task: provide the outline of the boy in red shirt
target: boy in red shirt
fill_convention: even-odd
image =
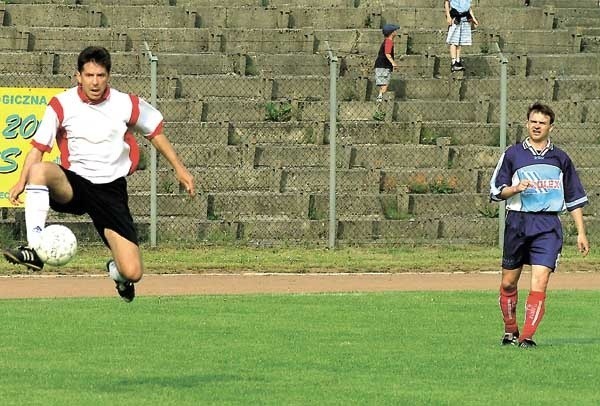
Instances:
[[[390,81],[392,72],[397,65],[394,59],[394,45],[393,41],[397,31],[400,27],[394,24],[386,24],[382,29],[383,35],[385,37],[381,45],[374,65],[375,71],[375,76],[376,84],[379,88],[379,93],[377,97],[377,101],[382,102],[384,93],[387,91]]]

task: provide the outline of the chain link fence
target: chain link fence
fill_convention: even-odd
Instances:
[[[13,25],[0,33],[0,49],[15,56],[0,61],[0,87],[72,87],[73,73],[78,50],[93,42],[110,48],[113,58],[111,85],[151,101],[154,82],[157,106],[165,117],[165,133],[197,180],[198,195],[191,198],[181,190],[168,164],[159,156],[155,175],[151,169],[152,150],[143,139],[141,169],[129,177],[130,205],[143,242],[150,242],[154,224],[158,243],[271,245],[288,244],[327,245],[371,245],[473,243],[497,245],[502,213],[498,204],[488,202],[489,180],[504,145],[524,140],[527,106],[534,101],[548,102],[558,114],[553,140],[571,154],[593,203],[585,211],[591,234],[596,233],[594,200],[600,183],[597,173],[600,120],[598,65],[590,56],[598,49],[593,37],[567,26],[549,32],[558,23],[550,8],[535,9],[518,18],[540,20],[537,31],[526,37],[496,29],[507,22],[491,10],[482,10],[476,17],[488,26],[473,33],[473,46],[464,48],[465,72],[451,73],[444,29],[421,29],[400,9],[389,13],[369,12],[355,5],[353,12],[330,9],[322,16],[312,9],[283,12],[276,8],[261,10],[261,27],[244,28],[244,19],[232,18],[243,9],[234,7],[226,17],[222,8],[198,8],[197,14],[165,15],[162,28],[128,28],[115,7],[104,6],[96,28],[72,28],[67,32],[49,21],[46,28],[31,27],[26,34]],[[373,63],[382,38],[379,27],[387,20],[405,26],[395,41],[398,66],[382,103],[376,102]],[[2,216],[6,230],[14,239],[24,239],[22,209],[3,208]],[[80,239],[98,240],[88,220],[52,214],[50,220],[70,223]],[[411,17],[426,27],[443,24],[442,14],[429,15],[423,10]],[[331,218],[331,167],[335,168],[335,218]],[[502,91],[502,64],[497,45],[506,53],[507,80]],[[574,229],[565,215],[566,242],[572,241]],[[155,179],[156,214],[151,213],[151,182]],[[144,41],[157,61],[154,79]],[[140,25],[152,26],[157,13],[149,13]],[[90,25],[90,13],[80,25]],[[329,85],[335,83],[334,99]],[[502,93],[508,96],[503,108]],[[328,28],[334,21],[339,29]]]

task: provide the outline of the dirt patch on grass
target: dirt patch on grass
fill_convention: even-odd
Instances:
[[[136,287],[138,296],[162,296],[216,294],[234,294],[348,292],[414,291],[427,290],[498,290],[500,278],[499,272],[486,272],[482,273],[405,273],[359,274],[355,273],[305,274],[262,274],[252,273],[230,274],[217,274],[169,275],[147,274]],[[84,276],[68,275],[38,274],[40,275],[17,275],[0,277],[0,298],[85,297],[115,296],[114,282],[105,275],[88,275]],[[580,289],[593,290],[600,289],[600,273],[590,272],[565,272],[552,275],[548,290],[561,289]],[[524,272],[521,278],[521,289],[529,289],[530,274]]]

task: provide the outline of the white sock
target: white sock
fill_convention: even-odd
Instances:
[[[461,61],[460,57],[457,57],[456,60],[457,63],[460,63],[460,59]]]
[[[109,266],[109,275],[114,281],[122,283],[127,282],[127,279],[125,278],[120,274],[114,261],[110,261]]]
[[[25,216],[27,237],[28,245],[31,247],[36,247],[41,233],[44,228],[50,206],[49,201],[49,191],[47,186],[39,185],[27,185],[25,188],[26,193],[25,202]]]
[[[458,61],[454,58],[452,58],[452,64],[456,63]]]

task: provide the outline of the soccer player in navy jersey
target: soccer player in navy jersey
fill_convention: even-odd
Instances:
[[[490,196],[492,201],[506,200],[506,217],[499,302],[505,328],[502,345],[517,345],[523,348],[532,348],[536,346],[533,336],[542,320],[545,309],[546,291],[551,273],[556,270],[563,243],[562,229],[559,214],[565,210],[570,212],[577,230],[577,248],[585,256],[589,251],[589,245],[584,224],[582,208],[588,203],[588,198],[569,156],[551,142],[550,135],[554,125],[555,114],[549,106],[536,102],[528,108],[526,127],[529,135],[523,142],[510,146],[501,156],[490,181]],[[524,326],[520,332],[516,318],[518,295],[517,286],[524,264],[531,265],[531,287],[526,301]]]
[[[173,167],[177,180],[192,197],[195,193],[194,179],[163,132],[163,116],[157,109],[136,95],[121,92],[109,86],[111,59],[109,52],[103,47],[89,46],[78,55],[76,77],[78,85],[59,94],[51,99],[38,128],[31,141],[32,146],[25,159],[18,182],[9,190],[9,200],[14,206],[21,203],[20,196],[25,190],[25,216],[28,245],[4,250],[3,254],[8,261],[39,272],[45,265],[34,250],[50,210],[79,215],[88,214],[105,245],[110,249],[112,256],[106,266],[109,275],[115,282],[118,294],[128,303],[135,298],[134,284],[142,278],[143,266],[136,228],[129,208],[126,177],[135,170],[139,161],[139,150],[132,131],[140,132]],[[50,152],[56,143],[61,153],[61,164],[41,160],[44,154]]]

